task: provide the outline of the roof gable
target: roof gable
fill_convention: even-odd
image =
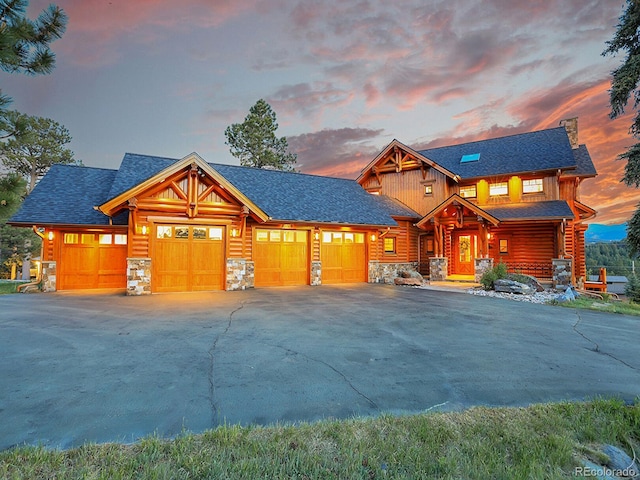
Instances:
[[[565,127],[559,127],[550,129],[454,145],[422,150],[418,153],[464,179],[531,172],[572,169],[576,169],[576,160]],[[478,160],[471,162],[461,162],[462,157],[473,154],[478,156]]]
[[[395,139],[386,147],[362,170],[360,176],[355,180],[362,185],[369,176],[388,172],[418,169],[433,168],[445,175],[457,181],[456,175],[445,167],[435,162]]]
[[[446,213],[450,206],[462,210],[466,209],[470,211],[474,214],[481,217],[494,225],[498,225],[499,219],[484,209],[463,198],[459,194],[455,193],[422,218],[416,225],[416,226],[420,228],[441,214]]]
[[[152,162],[148,162],[141,156],[131,158],[124,170],[124,174],[119,177],[120,185],[111,188],[112,192],[120,190],[135,181],[136,176],[146,175],[154,169],[156,173],[113,197],[99,206],[100,211],[110,216],[123,208],[127,201],[155,187],[159,183],[164,182],[167,177],[194,166],[211,178],[243,205],[248,206],[252,213],[264,222],[268,218],[267,214],[258,207],[243,193],[232,185],[209,164],[204,161],[199,155],[193,153],[166,166],[170,159],[160,158],[156,165],[151,166]],[[131,170],[142,161],[148,167],[145,173],[132,174]],[[160,166],[166,167],[158,170]]]

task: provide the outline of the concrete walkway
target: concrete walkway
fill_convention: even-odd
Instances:
[[[247,291],[129,297],[111,294],[95,295],[62,293],[0,296],[0,450],[24,443],[66,448],[87,442],[134,441],[145,435],[173,436],[185,429],[197,432],[225,423],[263,424],[434,410],[454,410],[476,405],[514,405],[614,395],[630,401],[640,395],[640,358],[636,352],[640,318],[529,304],[446,291],[393,286],[360,284],[356,285],[259,289]]]

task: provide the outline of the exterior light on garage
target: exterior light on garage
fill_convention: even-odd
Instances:
[[[236,237],[238,236],[238,230],[235,228],[234,227],[231,231],[231,236],[235,238]]]
[[[143,235],[147,235],[148,231],[148,229],[146,225],[143,225],[141,228],[141,232]]]
[[[375,242],[377,240],[377,236],[374,234],[373,234],[370,236],[371,242]]]
[[[48,234],[48,240],[51,241],[52,241],[54,237],[54,233],[53,231],[49,231]]]
[[[315,240],[319,240],[319,232],[316,231],[314,234],[314,238]]]

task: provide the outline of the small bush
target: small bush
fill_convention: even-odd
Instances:
[[[630,275],[628,281],[628,282],[625,288],[625,293],[631,302],[640,303],[640,281],[636,275]]]
[[[490,270],[486,271],[481,277],[480,282],[486,290],[494,289],[494,284],[496,280],[504,278],[507,276],[507,266],[502,261],[496,265]]]

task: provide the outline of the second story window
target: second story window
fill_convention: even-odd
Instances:
[[[491,183],[489,186],[489,192],[490,196],[493,196],[508,195],[508,183],[506,182],[499,182],[497,183]]]
[[[475,183],[474,185],[465,186],[461,186],[459,190],[460,194],[461,197],[466,198],[476,198],[477,196],[477,191]]]
[[[523,180],[523,193],[543,193],[543,178],[538,178],[540,179]]]

